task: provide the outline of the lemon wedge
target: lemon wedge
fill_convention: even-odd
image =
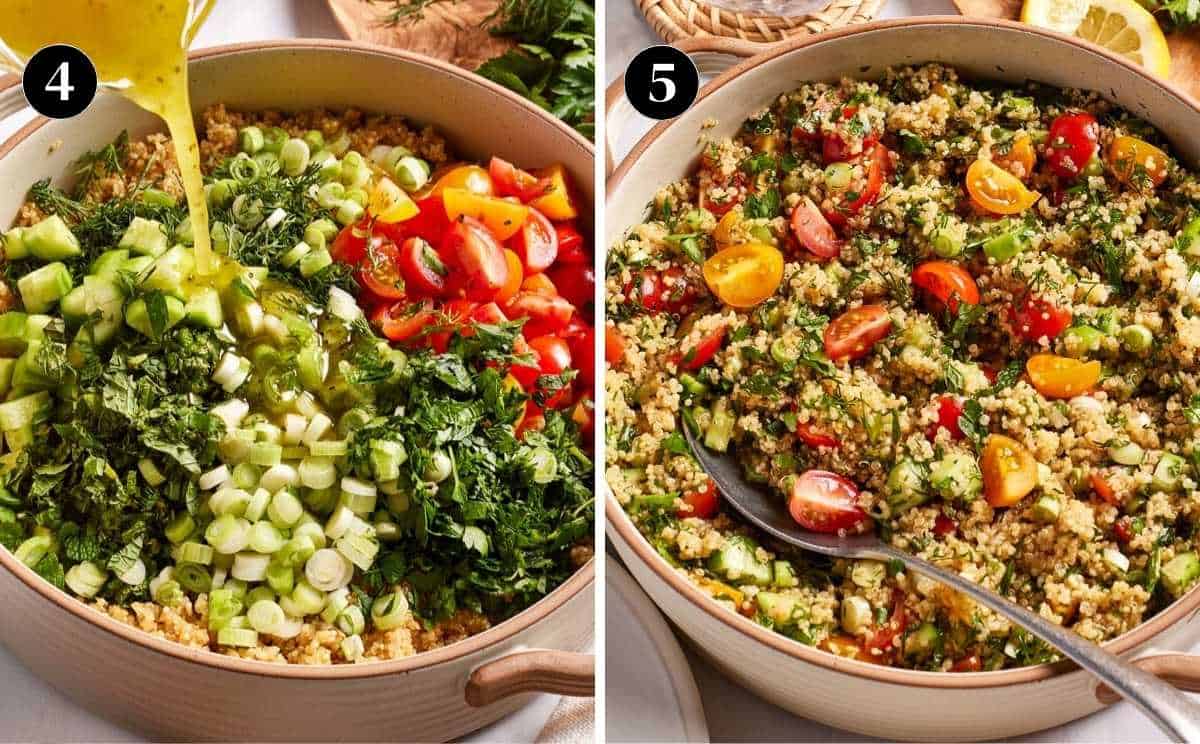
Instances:
[[[1021,15],[1023,22],[1071,35],[1094,43],[1134,61],[1160,77],[1167,78],[1170,73],[1170,56],[1166,40],[1154,17],[1135,0],[1025,0]]]

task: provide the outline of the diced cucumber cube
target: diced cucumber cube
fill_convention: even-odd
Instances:
[[[3,234],[3,247],[5,260],[14,261],[26,258],[29,254],[29,250],[24,238],[26,228],[22,227],[14,227]]]
[[[78,240],[60,216],[53,215],[24,230],[23,238],[30,254],[45,261],[55,261],[80,255],[82,250]]]
[[[146,336],[152,338],[157,337],[148,309],[146,299],[138,298],[129,304],[125,311],[125,322],[132,328]],[[170,295],[164,295],[166,311],[165,321],[162,330],[168,330],[181,322],[185,316],[185,306],[182,300]]]
[[[1200,258],[1200,217],[1196,217],[1187,224],[1177,240],[1177,245],[1182,252],[1194,258]]]
[[[924,471],[914,460],[903,458],[893,466],[885,485],[886,501],[892,516],[897,515],[929,500],[931,494],[927,488]],[[949,470],[955,471],[958,466],[953,464]],[[962,494],[963,500],[969,500],[968,495]],[[946,476],[952,481],[952,476]]]
[[[42,313],[49,310],[72,289],[73,283],[70,273],[65,265],[59,261],[41,267],[23,276],[18,282],[18,289],[26,310],[35,313]]]
[[[711,571],[734,583],[762,586],[770,585],[772,580],[772,566],[757,557],[758,545],[748,537],[736,535],[726,539],[725,544],[710,556],[707,567]]]
[[[56,387],[62,380],[47,375],[38,362],[38,357],[41,352],[43,341],[36,340],[31,342],[26,350],[15,362],[13,370],[11,383],[14,388],[29,391],[50,390]]]
[[[155,260],[149,271],[141,281],[141,286],[148,290],[157,290],[180,299],[184,298],[183,286],[194,271],[195,263],[193,252],[185,247],[178,245],[168,250]]]
[[[9,431],[20,429],[33,425],[39,413],[50,405],[50,394],[44,391],[30,394],[0,404],[0,430]]]
[[[111,322],[120,318],[124,295],[119,286],[109,278],[89,275],[84,278],[82,285],[72,290],[63,299],[60,306],[64,319],[72,325],[78,325],[98,315],[99,320]]]
[[[223,323],[223,314],[219,292],[215,288],[203,287],[193,292],[187,301],[185,309],[186,320],[190,324],[214,329],[220,328]]]
[[[103,253],[95,259],[89,268],[88,274],[103,277],[112,277],[125,268],[127,260],[131,257],[128,249],[113,249]]]
[[[704,445],[713,451],[723,452],[727,450],[732,436],[735,423],[734,417],[728,410],[728,404],[725,398],[718,398],[712,406],[710,423],[704,433]]]
[[[927,657],[934,651],[941,638],[941,633],[937,627],[931,623],[926,622],[904,640],[904,655],[911,657]]]
[[[168,239],[161,223],[157,221],[138,217],[134,217],[119,242],[118,247],[129,250],[134,253],[156,257],[160,256],[168,249]]]
[[[4,437],[5,443],[10,452],[18,452],[30,445],[33,441],[33,432],[31,426],[18,429],[10,430],[4,432]]]
[[[11,389],[11,385],[14,367],[17,361],[13,359],[0,359],[0,395],[6,394]]]
[[[127,272],[140,279],[146,275],[155,262],[155,257],[138,255],[129,257],[120,268],[120,270]]]
[[[784,588],[795,587],[799,585],[799,579],[791,562],[786,560],[777,560],[772,563],[773,574],[772,583],[774,586]]]
[[[1173,597],[1181,597],[1200,576],[1200,558],[1195,551],[1178,554],[1161,567],[1161,581]]]
[[[794,625],[798,618],[798,613],[802,615],[804,611],[797,597],[779,593],[762,591],[755,594],[755,601],[761,614],[769,618],[777,628],[784,628]]]
[[[25,313],[17,311],[11,311],[0,315],[0,355],[7,357],[15,357],[24,352],[28,344],[28,317]]]
[[[1179,488],[1187,467],[1186,461],[1178,455],[1171,453],[1164,453],[1157,464],[1153,473],[1151,486],[1156,490],[1166,492],[1173,492]]]

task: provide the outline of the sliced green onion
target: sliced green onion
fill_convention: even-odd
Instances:
[[[275,492],[267,511],[268,518],[279,528],[290,528],[298,522],[303,513],[303,506],[297,497],[290,489],[284,488]]]
[[[120,581],[131,586],[139,586],[146,580],[147,572],[147,567],[142,559],[138,558],[131,566],[116,576]]]
[[[405,623],[409,617],[409,605],[406,595],[399,589],[390,594],[376,599],[371,608],[372,626],[378,629],[385,631],[399,627]]]
[[[184,599],[183,591],[179,582],[173,579],[169,579],[151,588],[150,593],[151,597],[155,603],[165,607],[175,607],[182,603]]]
[[[294,177],[301,175],[307,169],[311,155],[309,146],[303,139],[291,138],[284,143],[279,154],[281,165],[285,174]]]
[[[351,140],[347,132],[341,131],[337,137],[328,143],[327,148],[329,151],[340,157],[347,153],[351,145]]]
[[[357,661],[362,658],[365,651],[363,639],[358,635],[352,635],[343,639],[339,646],[344,658],[349,661]]]
[[[256,442],[250,446],[247,458],[248,462],[259,466],[268,467],[274,466],[280,463],[282,455],[282,449],[281,445],[268,442]]]
[[[272,634],[286,622],[286,615],[278,603],[268,599],[264,599],[256,602],[250,606],[247,612],[248,621],[253,629],[261,633]]]
[[[256,522],[252,527],[249,539],[248,546],[253,552],[271,555],[283,548],[287,541],[280,529],[270,522],[265,520]]]
[[[348,532],[335,542],[336,549],[348,560],[363,571],[369,570],[379,550],[379,545],[375,540],[353,532]]]
[[[241,155],[231,160],[229,168],[230,174],[235,181],[243,186],[256,182],[261,177],[263,168],[260,162],[248,156],[241,156]]]
[[[423,479],[428,482],[435,483],[439,483],[445,480],[451,475],[453,467],[452,461],[447,453],[441,450],[436,450],[432,455],[423,473]]]
[[[186,512],[180,512],[166,526],[164,533],[172,544],[178,544],[182,542],[192,535],[196,527],[196,521]]]
[[[282,441],[284,445],[297,445],[301,443],[304,432],[308,426],[308,421],[305,417],[298,414],[289,413],[284,416],[284,432]]]
[[[210,495],[208,504],[213,513],[218,516],[229,515],[240,517],[244,515],[251,498],[250,494],[241,489],[224,487]]]
[[[349,449],[347,441],[343,440],[321,440],[309,442],[309,450],[310,454],[316,457],[340,457],[346,455]]]
[[[193,542],[187,542],[180,545],[179,556],[180,563],[192,563],[206,566],[212,563],[214,555],[214,551],[212,547],[201,543]]]
[[[265,142],[265,137],[261,128],[257,126],[248,126],[243,128],[239,132],[239,145],[242,151],[251,155],[256,154],[263,149]]]
[[[349,604],[350,590],[344,587],[329,592],[325,606],[320,613],[323,620],[331,625],[335,623],[337,618]]]
[[[230,473],[230,477],[234,486],[241,489],[248,490],[256,488],[259,484],[262,472],[259,467],[249,463],[244,462],[236,465]]]
[[[263,600],[274,601],[276,594],[269,586],[263,585],[259,585],[250,590],[243,601],[246,607],[251,607],[256,603]],[[247,618],[248,623],[250,618]]]
[[[353,224],[361,218],[364,212],[363,206],[352,200],[347,198],[337,204],[335,213],[335,217],[338,223],[344,226],[348,226]]]
[[[265,488],[260,487],[255,490],[246,506],[243,516],[249,521],[255,523],[261,520],[266,511],[271,499],[271,492]]]
[[[306,537],[311,540],[315,548],[320,549],[326,547],[326,537],[324,533],[323,525],[315,521],[313,522],[306,522],[296,527],[293,532],[293,537]]]
[[[332,264],[333,260],[328,250],[322,249],[312,251],[301,259],[299,263],[299,272],[305,278],[309,278],[317,274]]]
[[[281,463],[271,467],[263,473],[259,482],[260,486],[274,493],[281,489],[294,486],[301,482],[297,468],[291,465]]]
[[[233,565],[230,571],[231,575],[238,580],[250,582],[260,582],[265,580],[268,567],[270,563],[271,556],[257,553],[245,552],[239,552],[235,557]]]
[[[179,582],[182,587],[191,592],[197,594],[209,592],[213,586],[212,576],[201,564],[184,562],[176,564],[174,573],[175,580]]]
[[[312,586],[323,591],[332,591],[347,586],[353,576],[353,567],[339,551],[329,548],[325,548],[314,552],[305,565],[305,577]]]
[[[334,509],[325,526],[325,534],[330,538],[335,540],[346,534],[354,520],[355,514],[346,505],[340,505]]]
[[[298,473],[301,484],[308,488],[315,489],[324,489],[332,487],[337,479],[337,470],[333,461],[329,458],[309,457],[302,460],[298,468]]]
[[[393,172],[397,182],[405,191],[412,192],[420,190],[429,180],[430,168],[426,161],[410,156],[401,158],[397,161]]]
[[[217,637],[218,645],[252,648],[258,646],[258,634],[255,630],[246,628],[223,627],[218,630]]]
[[[342,183],[334,181],[323,185],[317,190],[316,200],[319,206],[326,209],[330,209],[336,207],[345,200],[346,188]]]
[[[249,522],[230,514],[225,514],[218,517],[206,528],[205,539],[217,552],[228,555],[236,554],[245,548],[249,538],[250,526]]]
[[[280,262],[285,268],[290,268],[294,266],[313,249],[306,241],[300,241],[291,249],[278,258]]]
[[[407,454],[405,448],[400,442],[388,440],[372,440],[370,447],[370,461],[373,473],[377,481],[387,482],[398,480],[400,473],[400,467],[407,459]]]
[[[138,469],[142,476],[151,487],[157,487],[166,481],[166,476],[161,473],[153,461],[148,458],[142,458],[138,463]]]
[[[274,561],[269,566],[267,571],[266,580],[271,589],[281,596],[290,594],[294,588],[294,567]]]
[[[91,598],[95,596],[107,581],[107,572],[97,563],[90,561],[85,561],[71,567],[65,573],[65,583],[76,595],[86,598]]]
[[[221,465],[203,474],[198,478],[198,485],[201,490],[211,490],[231,479],[231,475],[229,470],[225,465]]]
[[[365,620],[364,615],[360,606],[356,604],[352,604],[345,608],[337,618],[335,625],[340,630],[349,636],[357,636],[365,630]]]
[[[326,596],[324,592],[316,589],[306,581],[302,580],[296,586],[291,595],[291,599],[295,606],[302,611],[295,616],[302,617],[318,613],[324,607]]]
[[[225,424],[225,428],[227,432],[231,432],[237,429],[241,422],[249,412],[249,406],[247,402],[242,400],[234,399],[217,405],[210,410],[210,414],[218,418]]]

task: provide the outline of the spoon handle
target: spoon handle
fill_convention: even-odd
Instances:
[[[1200,742],[1200,708],[1174,687],[1071,631],[953,572],[885,544],[881,550],[890,558],[901,561],[908,567],[964,593],[980,604],[1015,622],[1061,651],[1064,655],[1094,675],[1135,705],[1176,742]]]

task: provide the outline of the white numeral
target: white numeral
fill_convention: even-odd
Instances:
[[[652,65],[652,73],[650,82],[652,87],[649,97],[652,102],[661,103],[668,101],[674,98],[676,94],[676,85],[672,79],[665,77],[659,77],[657,73],[671,73],[675,71],[675,67],[674,63],[656,63]],[[663,84],[664,94],[662,97],[656,97],[654,93],[653,86],[656,82]]]
[[[68,62],[64,61],[60,65],[50,79],[45,87],[46,92],[58,92],[60,101],[67,102],[70,98],[70,94],[75,90],[75,86],[70,85],[69,80],[69,67]],[[57,83],[54,81],[58,79]]]

